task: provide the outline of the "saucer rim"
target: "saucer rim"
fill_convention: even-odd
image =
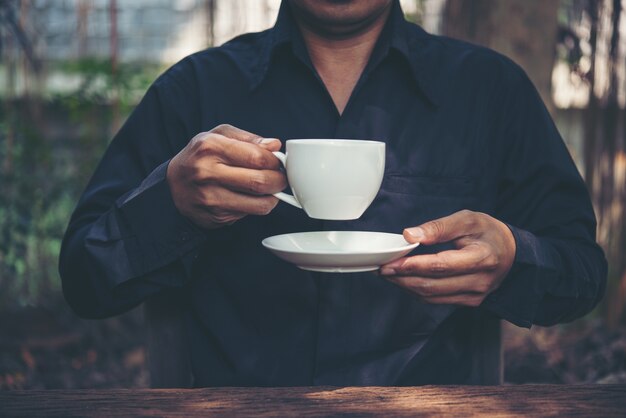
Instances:
[[[382,250],[360,251],[334,251],[336,252],[318,250],[316,251],[311,250],[297,251],[281,248],[268,244],[267,240],[274,238],[285,236],[289,236],[314,233],[344,233],[346,232],[355,233],[353,232],[380,235],[382,234],[403,237],[403,234],[398,234],[386,232],[366,231],[307,231],[305,232],[300,232],[280,234],[268,237],[267,237],[260,242],[264,247],[270,250],[279,251],[292,254],[328,255],[378,255],[403,251],[407,250],[411,250],[418,247],[420,243],[407,243],[407,245],[399,247],[394,247]]]

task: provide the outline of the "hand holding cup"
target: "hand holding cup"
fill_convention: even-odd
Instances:
[[[167,180],[174,203],[181,214],[205,229],[212,229],[231,224],[248,215],[265,215],[271,212],[279,200],[271,195],[282,190],[287,186],[285,175],[280,171],[280,161],[271,153],[280,149],[282,143],[277,139],[264,138],[229,125],[220,125],[210,131],[198,134],[170,162],[167,172]]]

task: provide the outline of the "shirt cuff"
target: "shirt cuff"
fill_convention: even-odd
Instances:
[[[498,289],[489,294],[480,306],[489,312],[518,326],[530,328],[539,306],[547,291],[554,283],[556,279],[556,272],[550,267],[550,250],[532,233],[507,224],[512,233],[516,244],[516,253],[512,267]]]
[[[155,169],[132,193],[119,199],[117,203],[126,233],[122,234],[127,254],[134,277],[141,276],[149,272],[162,267],[182,258],[196,248],[206,240],[206,236],[203,231],[180,213],[174,204],[166,177],[169,160]]]

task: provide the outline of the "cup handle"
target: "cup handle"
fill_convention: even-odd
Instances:
[[[294,196],[283,192],[273,194],[276,198],[296,207],[302,209],[301,205]],[[287,158],[285,154],[277,151],[272,153],[279,159],[285,169],[287,164]]]

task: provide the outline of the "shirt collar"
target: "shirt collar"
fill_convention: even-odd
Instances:
[[[388,54],[389,50],[395,50],[407,61],[419,89],[430,103],[436,106],[439,102],[439,90],[436,82],[438,50],[434,41],[435,37],[427,33],[420,27],[406,21],[399,0],[394,0],[391,13],[378,41],[370,61],[381,60]],[[294,53],[311,63],[300,33],[294,20],[287,0],[283,0],[280,7],[276,23],[273,28],[268,31],[261,48],[258,61],[251,78],[251,88],[254,89],[260,85],[268,72],[274,53],[282,47],[291,44]]]

